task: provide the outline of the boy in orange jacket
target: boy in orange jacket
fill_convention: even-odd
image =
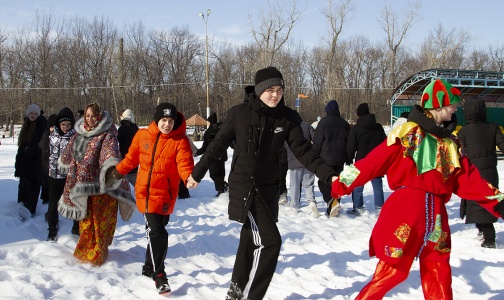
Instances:
[[[168,233],[165,227],[173,211],[178,193],[180,178],[186,182],[194,167],[194,162],[190,142],[186,134],[186,123],[183,114],[179,112],[173,104],[167,103],[161,103],[156,108],[153,122],[146,128],[140,129],[136,134],[124,159],[106,175],[106,186],[115,184],[115,181],[125,176],[135,167],[139,166],[135,188],[137,209],[144,214],[146,225],[146,233],[148,241],[146,252],[145,263],[142,270],[142,275],[153,278],[159,293],[163,294],[171,292],[166,275],[164,263],[168,246]]]

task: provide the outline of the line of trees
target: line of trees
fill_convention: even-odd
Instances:
[[[382,124],[388,123],[390,110],[386,102],[394,88],[407,77],[421,70],[436,68],[469,69],[504,72],[504,47],[491,45],[478,48],[471,44],[471,36],[462,30],[448,29],[439,24],[431,29],[420,46],[413,49],[403,44],[409,29],[417,23],[419,2],[408,5],[409,9],[398,14],[385,3],[381,19],[377,20],[384,33],[384,41],[374,42],[365,36],[353,36],[347,39],[340,38],[352,13],[352,0],[330,1],[320,15],[327,19],[328,33],[316,47],[308,47],[291,36],[292,29],[299,23],[304,8],[298,8],[296,0],[290,0],[289,11],[272,7],[250,14],[251,42],[244,45],[234,45],[209,40],[209,90],[211,110],[223,118],[227,109],[243,100],[243,87],[253,83],[255,70],[274,64],[284,75],[286,86],[285,97],[287,105],[293,107],[297,94],[310,95],[301,101],[300,111],[302,118],[310,122],[324,115],[324,105],[331,99],[338,100],[343,117],[350,121],[355,120],[355,110],[360,103],[367,102]],[[65,105],[75,110],[84,108],[88,103],[97,102],[115,115],[124,108],[132,108],[139,124],[144,125],[150,121],[155,106],[161,101],[173,102],[188,118],[196,113],[204,116],[206,106],[205,43],[183,25],[166,30],[149,30],[140,22],[135,22],[120,30],[107,18],[86,19],[78,17],[59,19],[50,13],[38,13],[33,23],[13,32],[0,29],[0,124],[7,124],[12,120],[19,124],[29,103],[37,103],[47,114],[56,113]]]

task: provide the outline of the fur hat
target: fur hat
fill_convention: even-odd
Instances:
[[[72,125],[72,127],[75,123],[75,118],[73,112],[68,107],[64,107],[64,108],[60,110],[57,116],[56,121],[56,125],[58,125],[59,126],[61,122],[66,121],[70,121]]]
[[[132,113],[131,109],[125,109],[121,115],[120,118],[121,122],[123,120],[127,120],[131,122],[131,123],[135,123],[134,118],[133,111]]]
[[[173,104],[164,102],[166,103],[162,103],[157,106],[154,115],[154,120],[156,124],[158,124],[160,119],[164,118],[165,117],[169,117],[176,121],[178,115],[176,107]]]
[[[274,67],[268,67],[263,69],[258,70],[255,75],[255,91],[256,95],[260,97],[263,92],[267,89],[273,86],[281,86],[283,90],[285,88],[284,83],[283,76],[280,71],[279,71]]]
[[[52,114],[48,117],[47,124],[47,128],[49,128],[55,126],[56,124],[57,115],[56,114]]]
[[[356,112],[359,117],[366,115],[370,113],[369,111],[369,107],[367,103],[363,103],[359,105]]]
[[[217,122],[217,116],[215,112],[211,114],[207,119],[207,121],[211,124],[216,124]]]
[[[441,79],[437,79],[428,84],[423,93],[421,99],[421,107],[427,109],[432,109],[444,107],[453,104],[460,102],[460,91],[445,80]]]
[[[333,111],[339,112],[339,106],[336,100],[331,100],[326,104],[325,109],[326,113]]]
[[[31,104],[28,108],[25,114],[25,115],[27,118],[29,114],[33,112],[34,112],[39,116],[41,115],[41,111],[39,107],[35,104]]]

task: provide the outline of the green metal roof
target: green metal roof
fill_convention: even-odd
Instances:
[[[469,97],[479,98],[482,97],[487,102],[493,102],[500,106],[504,101],[504,72],[494,72],[470,70],[444,69],[431,69],[418,72],[405,80],[394,90],[388,101],[392,105],[412,105],[419,100],[424,89],[433,79],[445,79],[460,90],[462,99]]]

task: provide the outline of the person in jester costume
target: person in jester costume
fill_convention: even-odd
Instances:
[[[453,299],[450,260],[451,244],[450,231],[445,203],[449,201],[453,193],[465,199],[473,199],[495,216],[501,218],[504,214],[504,195],[480,176],[479,171],[461,154],[459,144],[451,129],[442,127],[443,121],[449,121],[456,111],[460,101],[460,91],[443,79],[435,79],[423,91],[420,105],[415,105],[408,117],[408,121],[393,130],[385,141],[374,149],[364,158],[345,168],[332,186],[332,196],[337,198],[351,193],[354,188],[362,185],[376,177],[386,175],[390,187],[393,191],[385,203],[372,232],[369,244],[369,254],[379,259],[373,278],[361,291],[356,299],[382,299],[386,293],[407,278],[412,264],[415,258],[419,259],[422,288],[425,299]]]

